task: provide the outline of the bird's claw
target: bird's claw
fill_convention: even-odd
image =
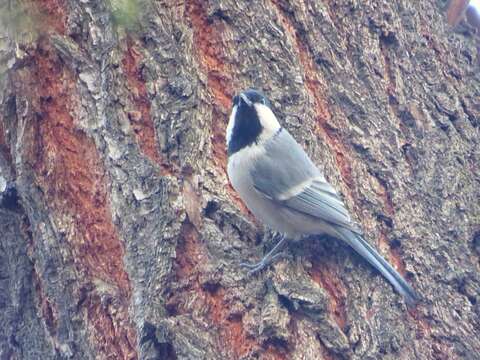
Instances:
[[[263,258],[260,262],[256,263],[240,263],[240,266],[249,269],[248,274],[248,275],[252,275],[262,270],[266,267],[273,263],[276,259],[283,255],[284,254],[280,252],[280,253],[275,254],[272,256]]]
[[[240,266],[249,269],[248,274],[248,275],[252,275],[260,271],[266,267],[267,265],[262,260],[261,262],[253,264],[247,263],[241,263]]]
[[[261,262],[259,263],[247,263],[243,262],[239,264],[241,265],[239,266],[249,269],[253,269],[257,267],[257,266],[261,264]]]

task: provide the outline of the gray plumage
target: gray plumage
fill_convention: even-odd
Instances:
[[[301,147],[285,129],[281,129],[271,138],[265,142],[266,153],[252,164],[251,174],[254,186],[259,192],[289,208],[327,221],[333,224],[341,225],[356,231],[355,226],[351,221],[350,217],[341,200],[332,186],[326,180]],[[297,194],[286,199],[280,198],[288,189],[292,189],[302,183],[312,182]],[[279,159],[283,163],[289,166],[279,166]]]
[[[254,215],[273,229],[284,234],[289,238],[296,239],[309,234],[326,234],[343,240],[385,276],[400,294],[410,303],[416,303],[417,296],[414,291],[390,264],[380,256],[376,250],[363,239],[361,230],[351,219],[341,199],[335,190],[327,181],[302,148],[288,132],[279,125],[269,106],[262,99],[263,94],[250,90],[241,94],[237,99],[230,121],[226,142],[237,141],[235,148],[229,152],[228,173],[231,183]],[[267,259],[274,259],[277,255],[270,253],[253,269],[259,269],[267,264]],[[253,123],[261,131],[253,135],[248,125]],[[243,139],[242,130],[246,134]]]

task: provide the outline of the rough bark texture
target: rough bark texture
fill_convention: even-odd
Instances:
[[[465,23],[453,28],[446,23],[446,1],[381,0],[267,1],[240,2],[228,0],[140,1],[139,22],[130,28],[114,20],[116,1],[45,0],[1,5],[3,17],[16,6],[33,19],[26,27],[2,26],[0,50],[0,359],[347,359],[478,359],[480,355],[480,148],[479,143],[480,81],[475,34]],[[248,86],[265,90],[282,124],[297,138],[343,196],[348,207],[365,230],[366,238],[388,258],[422,296],[423,301],[410,311],[389,284],[348,248],[332,238],[312,238],[290,248],[291,257],[250,278],[238,263],[257,260],[273,243],[272,235],[256,223],[227,182],[224,132],[233,93]]]

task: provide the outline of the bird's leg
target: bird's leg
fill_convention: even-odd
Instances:
[[[282,250],[284,246],[283,246],[286,242],[286,238],[282,235],[279,242],[264,256],[260,262],[254,264],[246,263],[241,263],[240,266],[250,269],[249,274],[255,273],[263,269],[267,266],[274,262],[276,259],[282,255]]]

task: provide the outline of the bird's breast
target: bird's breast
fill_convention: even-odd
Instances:
[[[272,229],[285,234],[291,238],[297,237],[300,232],[292,221],[293,217],[289,210],[282,207],[256,190],[251,173],[252,166],[254,165],[255,157],[252,153],[241,156],[236,155],[243,155],[239,152],[229,157],[227,172],[231,183],[233,187],[240,196],[243,201],[256,218]]]
[[[321,219],[312,217],[289,208],[276,201],[269,198],[255,189],[251,171],[258,157],[263,155],[265,150],[260,148],[254,148],[253,151],[246,151],[243,149],[229,157],[228,162],[227,171],[230,182],[243,201],[255,217],[273,230],[284,234],[291,239],[299,238],[303,235],[312,234],[319,234],[326,233],[331,235],[334,234],[330,225]]]

